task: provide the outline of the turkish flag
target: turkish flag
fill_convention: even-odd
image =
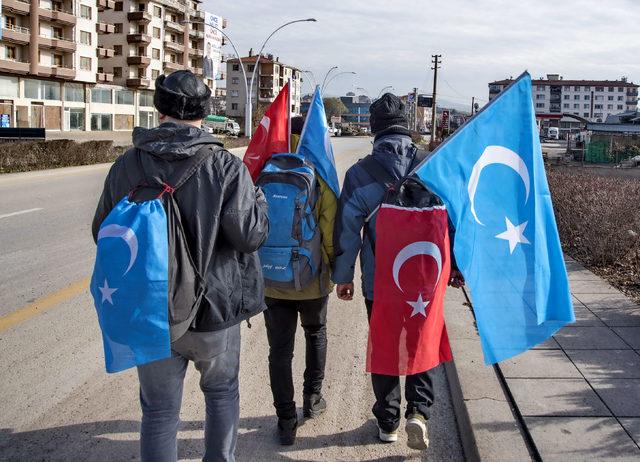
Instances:
[[[243,161],[248,168],[254,183],[265,164],[274,153],[285,153],[289,152],[289,119],[290,115],[289,102],[289,82],[281,90],[276,98],[267,109],[253,136],[244,156]]]
[[[367,372],[394,376],[411,375],[426,371],[453,359],[444,321],[443,308],[446,289],[450,276],[450,257],[447,210],[442,206],[420,209],[412,209],[383,204],[378,213],[376,229],[374,296],[374,303],[370,324],[367,361]]]

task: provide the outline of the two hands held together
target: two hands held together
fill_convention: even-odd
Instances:
[[[353,282],[349,282],[351,283],[337,284],[336,289],[336,294],[340,300],[349,301],[353,299],[354,291],[354,286]],[[457,270],[452,270],[448,284],[450,286],[455,288],[459,288],[463,287],[465,283],[463,275]]]

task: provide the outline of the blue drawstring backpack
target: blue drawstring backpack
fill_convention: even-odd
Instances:
[[[102,223],[97,238],[96,259],[90,287],[102,332],[106,369],[110,374],[171,356],[171,343],[184,335],[196,315],[204,290],[204,280],[195,265],[187,244],[179,209],[173,195],[175,191],[185,184],[213,152],[211,146],[207,146],[192,157],[180,162],[172,179],[166,181],[158,177],[146,178],[114,207]],[[145,152],[137,151],[139,167],[145,175],[140,157]]]

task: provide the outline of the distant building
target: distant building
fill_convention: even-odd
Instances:
[[[302,75],[300,70],[280,62],[278,57],[271,55],[262,55],[253,88],[250,90],[255,112],[256,99],[260,105],[267,105],[274,101],[279,92],[286,84],[290,78],[292,82],[291,95],[291,111],[294,115],[300,113]],[[226,115],[236,120],[243,126],[244,122],[246,95],[245,85],[242,81],[243,75],[238,58],[227,59]],[[257,56],[251,54],[241,59],[247,78],[247,87],[250,83],[251,76],[254,71]],[[259,98],[257,93],[259,85]]]
[[[587,122],[604,122],[608,116],[623,111],[636,110],[638,103],[638,85],[628,81],[624,78],[615,81],[605,80],[566,80],[558,74],[548,74],[546,79],[541,78],[532,81],[532,96],[537,118],[543,129],[550,127],[559,127],[563,132],[576,131]],[[494,98],[511,83],[514,79],[506,79],[489,83],[489,101]]]
[[[369,116],[370,118],[369,108],[371,104],[371,100],[368,96],[362,95],[357,95],[353,92],[349,92],[344,96],[340,97],[340,99],[347,109],[346,113],[342,114],[342,122],[357,126],[364,128],[369,128]]]

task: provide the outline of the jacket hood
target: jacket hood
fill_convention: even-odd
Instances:
[[[198,150],[205,144],[216,144],[223,147],[223,144],[213,136],[200,129],[190,125],[167,122],[155,128],[148,129],[140,127],[136,127],[133,132],[133,143],[135,147],[149,153],[154,156],[167,160],[177,160],[186,158],[195,155]]]
[[[402,178],[407,174],[413,160],[415,153],[412,147],[413,144],[410,136],[399,134],[391,134],[375,139],[373,146],[372,155],[391,173],[398,179]]]

